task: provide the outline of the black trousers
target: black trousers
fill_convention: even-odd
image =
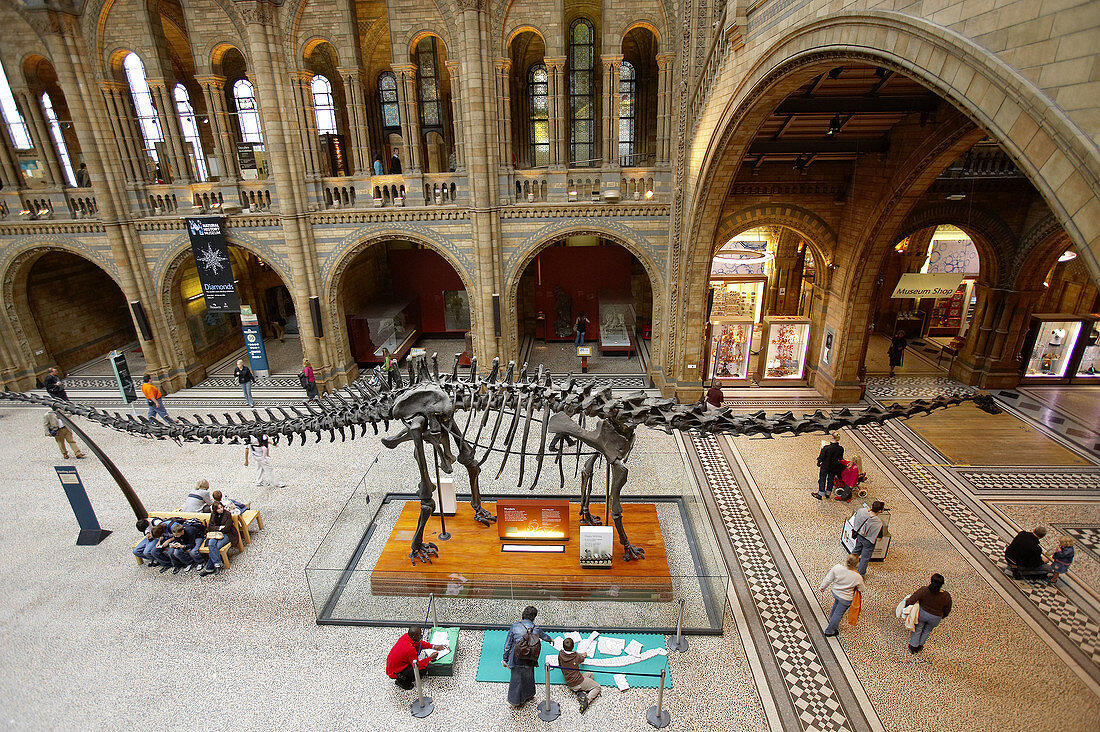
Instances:
[[[413,666],[409,663],[405,668],[398,672],[395,678],[395,682],[400,686],[407,689],[413,688],[415,684]]]

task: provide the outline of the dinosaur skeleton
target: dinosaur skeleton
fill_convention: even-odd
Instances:
[[[824,432],[910,417],[971,400],[989,414],[1001,411],[988,394],[945,396],[882,408],[874,405],[855,413],[847,408],[797,417],[790,411],[770,417],[763,412],[736,415],[728,407],[709,411],[703,403],[685,404],[636,392],[616,397],[608,386],[577,382],[571,374],[563,384],[555,385],[542,366],[532,375],[524,363],[517,375],[512,361],[501,378],[499,360],[495,358],[487,376],[480,376],[475,358],[468,375],[459,376],[457,355],[451,373],[441,375],[434,354],[430,372],[424,360],[408,365],[409,384],[391,391],[380,371],[301,406],[277,407],[223,414],[221,421],[213,415],[170,418],[164,421],[97,409],[43,395],[0,392],[0,398],[32,403],[86,419],[114,429],[149,438],[206,443],[240,443],[265,435],[292,443],[296,435],[304,445],[309,434],[318,442],[327,433],[331,441],[365,436],[368,424],[376,435],[396,421],[403,425],[399,433],[381,439],[388,449],[411,440],[419,475],[420,516],[409,554],[413,564],[439,554],[437,545],[423,542],[424,528],[435,507],[426,446],[432,449],[432,462],[450,474],[456,461],[468,471],[474,519],[488,526],[497,519],[481,505],[480,471],[492,452],[503,452],[496,478],[500,477],[513,452],[518,452],[519,468],[518,486],[523,486],[528,456],[535,459],[531,490],[538,484],[546,455],[554,452],[562,488],[565,482],[565,449],[575,445],[578,467],[583,445],[589,447],[581,475],[581,522],[600,523],[588,510],[596,461],[602,458],[609,465],[609,508],[627,561],[644,558],[644,550],[631,544],[622,523],[621,491],[628,478],[627,462],[638,426],[670,432],[762,436]],[[460,429],[456,412],[468,413]],[[532,425],[537,422],[537,437],[532,441]],[[591,430],[585,427],[585,419],[594,420]],[[555,435],[548,449],[547,434]]]

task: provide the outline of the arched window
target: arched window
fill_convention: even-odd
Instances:
[[[146,150],[153,161],[159,163],[159,159],[156,151],[156,143],[165,141],[153,102],[151,93],[147,83],[143,64],[140,59],[135,53],[131,52],[124,58],[123,65],[132,96],[136,117]]]
[[[549,165],[550,142],[549,138],[548,93],[548,77],[546,68],[544,64],[534,64],[529,68],[527,76],[529,107],[530,164],[534,167],[544,167]]]
[[[331,83],[326,77],[320,74],[315,74],[311,81],[311,88],[315,109],[317,125],[319,134],[337,134],[337,127],[335,109]]]
[[[436,37],[428,36],[420,41],[417,45],[416,53],[417,69],[417,86],[421,125],[424,131],[434,128],[440,128],[443,124],[443,117],[436,51]]]
[[[623,61],[620,68],[620,80],[619,84],[620,102],[619,127],[619,150],[620,166],[635,166],[635,160],[636,73],[634,67],[629,62]]]
[[[12,143],[16,149],[33,149],[28,129],[11,91],[2,64],[0,64],[0,109],[7,125]]]
[[[393,72],[387,71],[380,74],[378,81],[378,89],[382,123],[383,128],[400,128],[400,116],[396,78]]]
[[[583,167],[591,165],[595,156],[594,56],[594,27],[587,19],[581,18],[574,21],[570,29],[569,44],[569,84],[571,128],[570,133],[570,163],[576,166]]]
[[[68,151],[57,116],[54,110],[52,101],[46,91],[41,96],[41,102],[47,124],[52,138],[57,149],[60,161],[70,186],[77,187],[77,182]]]
[[[240,79],[234,83],[232,90],[242,142],[247,142],[263,144],[263,136],[256,101],[254,88],[251,82],[246,79]]]
[[[194,111],[189,99],[189,93],[183,84],[177,84],[174,90],[174,95],[181,126],[184,142],[193,144],[193,152],[196,168],[196,173],[200,181],[206,181],[208,177],[207,167]]]

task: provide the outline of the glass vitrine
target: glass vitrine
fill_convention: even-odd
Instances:
[[[769,380],[797,381],[805,379],[805,362],[810,332],[810,319],[796,316],[769,316],[764,318],[766,344],[765,357],[762,367],[761,378]]]
[[[748,381],[749,376],[749,363],[754,326],[752,318],[715,318],[711,323],[710,353],[708,381],[716,378],[726,382]]]

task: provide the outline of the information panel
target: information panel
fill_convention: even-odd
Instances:
[[[224,232],[224,223],[222,218],[186,218],[185,220],[206,306],[207,312],[230,313],[240,313],[240,302],[235,288],[234,277]]]
[[[569,537],[569,500],[529,499],[502,499],[497,500],[497,520],[500,539],[513,539],[567,541]]]
[[[258,321],[258,317],[254,314],[249,306],[241,306],[241,325],[251,369],[256,375],[265,377],[269,375],[269,368],[262,333]]]

